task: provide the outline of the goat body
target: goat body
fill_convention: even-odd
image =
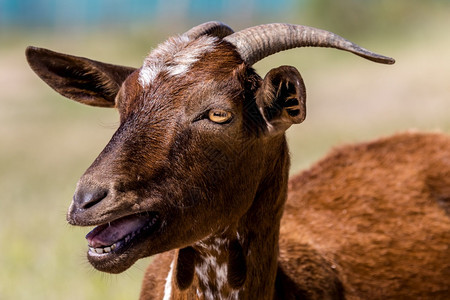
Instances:
[[[341,281],[347,298],[366,299],[440,299],[445,299],[450,293],[450,212],[448,208],[450,201],[450,136],[437,133],[405,133],[372,142],[339,148],[308,170],[290,180],[288,198],[281,224],[280,253],[281,266],[285,266],[292,278],[298,278],[299,286],[308,286],[311,281],[322,282],[313,298],[324,298],[326,283]],[[304,251],[319,256],[324,264],[315,268],[318,278],[308,275],[308,263],[302,263],[305,258]],[[301,266],[293,271],[292,265]]]
[[[310,169],[289,181],[289,156],[285,132],[291,125],[301,123],[306,117],[306,90],[300,73],[294,67],[284,66],[273,69],[262,79],[250,66],[264,57],[289,48],[308,46],[331,47],[351,52],[376,62],[392,64],[395,60],[371,52],[329,32],[300,25],[278,24],[261,25],[234,33],[227,25],[211,21],[161,44],[147,56],[141,68],[122,67],[33,47],[26,52],[29,65],[44,81],[62,95],[87,105],[118,108],[120,125],[108,144],[79,180],[67,217],[68,223],[78,226],[96,226],[87,236],[89,262],[98,270],[113,273],[123,272],[139,258],[159,254],[146,273],[141,294],[142,299],[310,299],[447,297],[450,285],[449,234],[450,138],[442,134],[402,134],[374,142],[339,149]]]

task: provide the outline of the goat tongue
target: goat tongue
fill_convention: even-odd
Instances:
[[[101,225],[95,228],[90,232],[86,236],[89,246],[94,248],[110,246],[132,233],[143,227],[149,220],[143,216],[133,215],[131,216],[124,217],[106,224]]]

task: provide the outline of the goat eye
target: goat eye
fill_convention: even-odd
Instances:
[[[229,112],[225,110],[219,109],[214,109],[209,111],[209,119],[213,122],[220,124],[226,123],[227,121],[231,120],[232,114]]]

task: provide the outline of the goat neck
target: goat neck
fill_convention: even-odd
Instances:
[[[182,299],[191,296],[207,299],[272,299],[274,294],[275,280],[277,269],[279,226],[286,195],[289,164],[289,157],[285,137],[280,135],[275,141],[270,139],[270,146],[264,156],[268,158],[261,167],[265,170],[249,210],[237,223],[226,228],[176,252],[171,261],[165,284],[164,299]]]

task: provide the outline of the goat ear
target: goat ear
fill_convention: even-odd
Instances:
[[[123,81],[137,69],[127,67],[108,64],[80,57],[59,53],[42,48],[28,47],[26,51],[27,60],[30,66],[37,75],[52,88],[63,96],[81,103],[93,106],[108,107],[115,107],[115,98]]]
[[[270,134],[283,132],[293,124],[301,123],[306,118],[306,90],[301,76],[296,68],[289,66],[282,66],[269,71],[265,77],[261,86],[258,90],[256,97],[257,104],[267,124],[268,130]]]

